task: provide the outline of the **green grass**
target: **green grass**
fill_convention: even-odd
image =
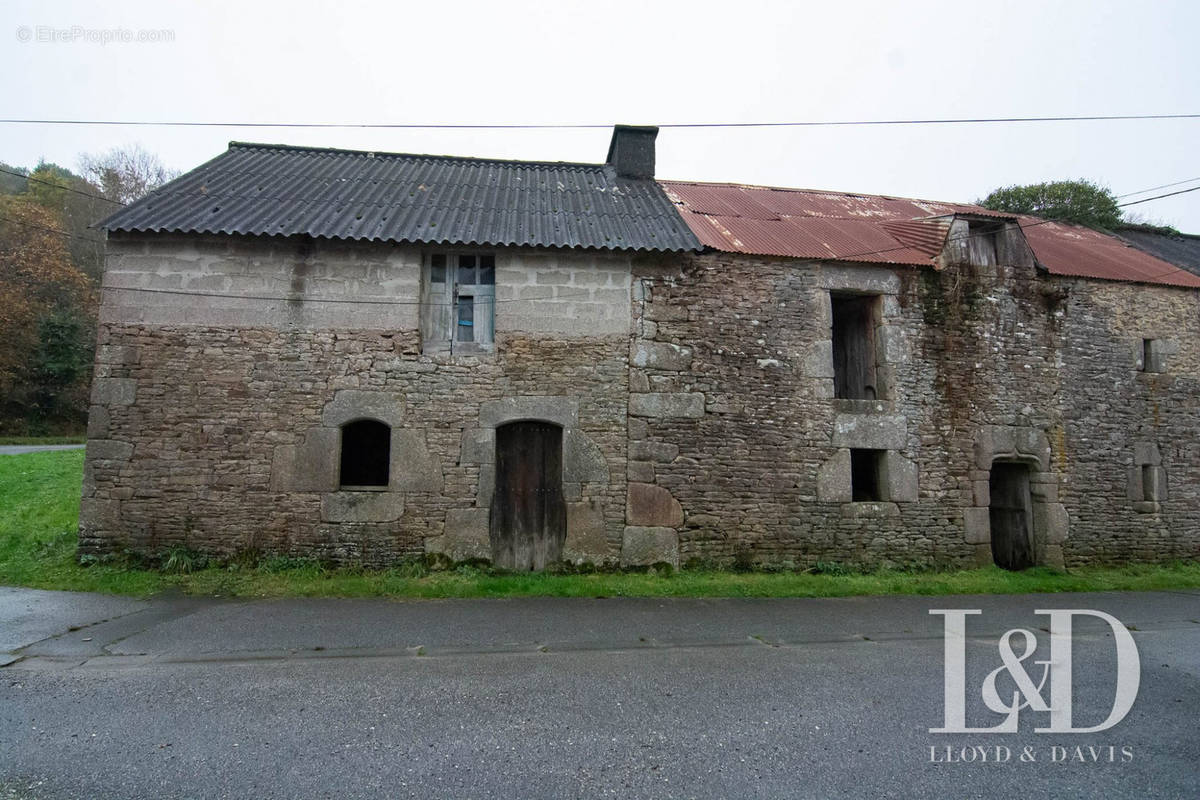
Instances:
[[[86,436],[81,435],[77,436],[0,436],[0,446],[19,445],[25,446],[30,445],[51,445],[82,444],[86,443]]]
[[[165,590],[237,596],[374,597],[423,598],[545,596],[575,597],[628,596],[671,597],[818,597],[902,594],[932,595],[1200,588],[1200,562],[1072,570],[1068,573],[1041,567],[1015,574],[994,568],[947,572],[912,572],[886,569],[862,574],[838,565],[825,565],[820,572],[732,572],[713,570],[685,570],[671,574],[605,572],[586,574],[502,574],[470,565],[437,572],[422,563],[409,563],[387,570],[335,569],[297,559],[248,557],[217,565],[181,548],[160,555],[151,569],[134,558],[82,566],[75,560],[76,528],[83,456],[82,450],[0,456],[0,584],[145,596]]]

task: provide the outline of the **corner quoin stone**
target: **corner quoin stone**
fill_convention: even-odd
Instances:
[[[86,453],[88,459],[125,461],[130,458],[134,449],[134,445],[129,443],[114,440],[94,439],[87,442]]]
[[[630,395],[629,404],[629,413],[634,416],[661,418],[700,418],[704,416],[704,406],[705,398],[702,393],[644,393]]]
[[[135,403],[137,388],[137,381],[132,378],[97,378],[94,382],[91,397],[91,404],[115,406],[131,405]]]
[[[673,371],[681,371],[689,369],[692,361],[692,349],[669,343],[638,341],[632,345],[631,363],[637,367]]]

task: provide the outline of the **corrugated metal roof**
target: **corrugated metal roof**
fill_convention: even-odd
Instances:
[[[1153,255],[1200,275],[1200,236],[1188,234],[1170,234],[1150,230],[1124,229],[1116,233],[1120,238]]]
[[[1083,227],[1055,222],[1047,222],[1030,217],[1022,217],[1022,223],[1026,237],[1039,262],[1054,274],[1172,285],[1200,288],[1200,276],[1194,274],[1127,244],[1117,237]]]
[[[928,266],[941,252],[954,214],[1013,220],[1021,225],[1039,263],[1051,274],[1200,287],[1200,278],[1106,234],[1078,226],[992,211],[975,205],[845,193],[726,184],[662,181],[662,185],[702,243],[709,247],[730,252],[763,255]]]
[[[337,239],[486,246],[528,246],[650,251],[699,250],[700,244],[655,181],[619,177],[608,165],[528,162],[370,152],[231,142],[227,151],[108,218],[100,226],[112,231],[276,235],[304,235]]]
[[[704,245],[727,251],[788,257],[838,259],[897,264],[926,265],[940,252],[950,226],[943,218],[956,213],[955,206],[894,198],[842,193],[795,190],[753,186],[663,181],[662,185]]]

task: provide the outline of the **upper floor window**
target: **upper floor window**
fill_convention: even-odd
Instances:
[[[1003,223],[971,220],[968,225],[967,247],[968,263],[974,266],[994,266],[1000,263],[999,235],[1003,230]]]
[[[879,297],[874,295],[844,295],[832,294],[831,298],[832,314],[832,349],[834,369],[835,397],[841,399],[872,400],[881,399],[877,387],[875,330],[878,316]]]
[[[424,350],[445,350],[451,352],[476,352],[489,349],[494,340],[495,256],[491,254],[433,253],[428,258],[424,272],[421,325]]]

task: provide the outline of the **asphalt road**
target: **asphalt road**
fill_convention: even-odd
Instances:
[[[145,602],[3,588],[0,592],[0,647],[12,661],[0,674],[0,798],[717,797],[1195,797],[1200,773],[1200,592],[987,597],[790,600],[227,601],[180,598]],[[1141,657],[1141,689],[1130,714],[1114,728],[1094,734],[1034,733],[1045,717],[1026,713],[1016,734],[931,734],[942,722],[944,646],[940,621],[929,608],[979,608],[968,629],[967,654],[971,725],[996,724],[978,697],[985,675],[1002,664],[996,641],[1008,628],[1025,627],[1049,643],[1036,608],[1094,608],[1113,614],[1132,629]],[[1080,619],[1074,639],[1074,712],[1077,727],[1101,721],[1113,703],[1115,663],[1112,634],[1100,621]],[[988,762],[962,762],[962,747],[984,747]]]
[[[85,449],[85,445],[81,444],[69,444],[65,445],[0,445],[0,455],[19,455],[28,453],[67,450],[78,450]]]

